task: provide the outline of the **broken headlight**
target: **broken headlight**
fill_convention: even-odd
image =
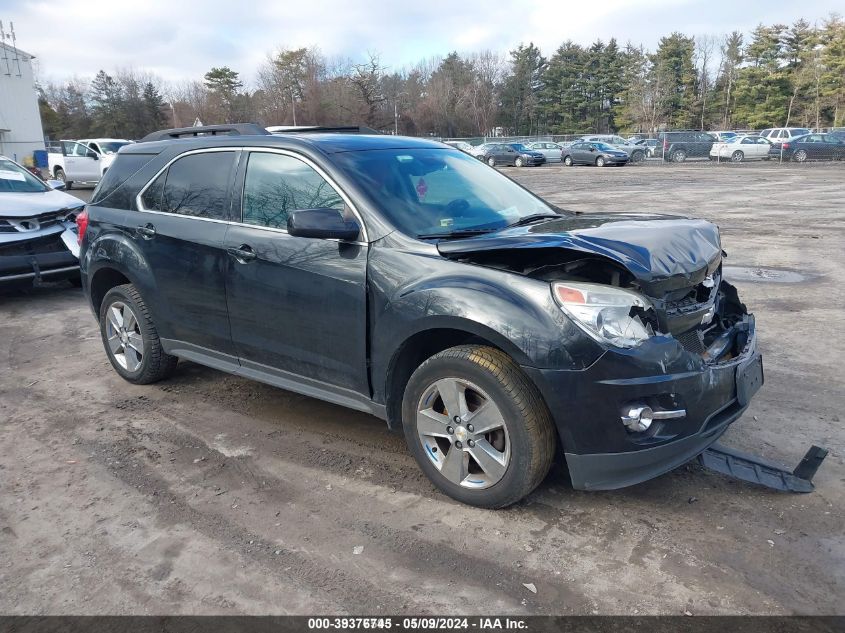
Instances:
[[[552,293],[557,303],[569,317],[589,335],[600,342],[609,343],[618,347],[628,348],[636,346],[653,335],[652,326],[641,319],[641,315],[653,310],[651,303],[644,297],[634,292],[607,285],[575,282],[554,282],[552,286]]]

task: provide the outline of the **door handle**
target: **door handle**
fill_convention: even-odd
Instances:
[[[248,263],[257,258],[257,255],[249,245],[243,244],[236,248],[227,248],[227,253],[241,263]]]
[[[145,239],[150,239],[156,235],[156,231],[155,227],[150,223],[146,223],[148,224],[136,227],[136,232],[140,235]]]

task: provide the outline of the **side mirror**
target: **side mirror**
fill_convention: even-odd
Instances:
[[[54,179],[46,180],[46,184],[52,189],[55,190],[66,190],[66,183],[61,180]]]
[[[86,157],[91,158],[92,158],[96,161],[97,160],[99,160],[99,155],[95,152],[93,150],[89,150],[86,155]]]
[[[595,152],[597,151],[595,147],[593,146],[591,146],[590,149],[591,152]]]
[[[287,226],[288,233],[293,236],[323,239],[335,239],[347,241],[353,241],[358,238],[361,228],[355,219],[346,220],[339,209],[324,208],[296,210],[288,216]]]

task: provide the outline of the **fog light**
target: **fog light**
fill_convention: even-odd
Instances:
[[[653,412],[651,408],[647,406],[636,406],[630,408],[623,414],[622,419],[623,424],[630,430],[636,432],[641,432],[646,430],[651,426],[653,419]]]

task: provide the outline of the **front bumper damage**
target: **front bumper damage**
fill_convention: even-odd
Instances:
[[[742,312],[732,315],[730,326],[698,353],[672,335],[658,335],[633,349],[609,349],[588,369],[577,371],[524,368],[541,390],[558,426],[573,487],[586,490],[617,489],[645,481],[667,472],[701,455],[702,464],[723,473],[783,490],[812,491],[811,478],[826,453],[822,448],[813,453],[818,464],[811,471],[807,468],[791,472],[780,467],[739,453],[726,457],[728,449],[711,448],[747,408],[751,399],[763,383],[762,357],[757,346],[754,317],[738,304]],[[633,432],[624,424],[626,412],[645,406],[655,413],[654,420],[645,432]],[[722,281],[727,295],[735,297],[735,289]]]
[[[57,221],[33,230],[23,230],[10,226],[14,231],[0,231],[0,284],[11,283],[25,283],[41,280],[58,280],[78,275],[79,268],[76,226],[73,221]]]

